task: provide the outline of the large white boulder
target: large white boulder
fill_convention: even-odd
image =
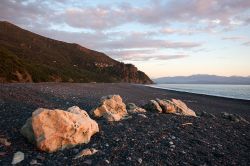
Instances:
[[[32,117],[27,120],[25,125],[22,127],[21,132],[24,136],[28,138],[31,142],[35,143],[40,150],[48,152],[53,152],[62,149],[74,146],[78,144],[87,143],[90,141],[91,136],[100,131],[97,123],[89,117],[86,111],[82,110],[79,107],[75,106],[70,108],[66,111],[57,109],[53,110],[46,109],[42,108],[37,109],[32,113]]]

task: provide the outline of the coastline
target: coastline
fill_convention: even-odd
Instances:
[[[250,99],[242,98],[233,97],[229,96],[217,95],[202,93],[188,91],[184,90],[180,90],[168,88],[166,87],[167,88],[157,86],[157,84],[152,84],[154,85],[146,85],[146,86],[159,89],[163,89],[171,91],[179,92],[183,92],[188,93],[202,95],[216,97],[226,98],[230,99],[243,100],[250,101]],[[193,85],[208,85],[206,84],[190,84]],[[208,84],[211,85],[225,85],[223,84]],[[232,85],[230,84],[224,84],[227,85]],[[177,85],[181,85],[183,84],[179,84]],[[189,84],[184,84],[187,85]],[[248,86],[250,85],[245,85]]]
[[[250,147],[249,143],[250,133],[250,125],[242,122],[232,122],[227,119],[222,118],[221,112],[227,112],[237,114],[250,121],[250,101],[244,100],[232,99],[160,89],[137,84],[115,83],[39,83],[32,84],[20,83],[13,84],[0,84],[0,136],[8,139],[11,143],[11,147],[5,147],[0,145],[0,152],[4,152],[7,154],[0,158],[0,165],[10,165],[14,152],[21,151],[25,153],[25,159],[20,165],[29,165],[33,159],[44,165],[82,165],[88,161],[93,165],[139,165],[138,159],[142,159],[142,165],[245,165],[249,165],[250,161],[249,157]],[[51,154],[38,151],[36,147],[28,142],[20,133],[20,128],[31,115],[31,114],[37,107],[66,109],[71,106],[76,105],[88,112],[97,106],[101,97],[109,94],[120,94],[125,103],[133,102],[140,106],[146,104],[150,99],[161,98],[174,98],[183,100],[187,105],[197,113],[206,112],[211,113],[216,117],[200,117],[196,118],[149,112],[146,113],[147,119],[133,114],[132,118],[113,123],[109,123],[101,119],[95,119],[102,130],[91,139],[90,143],[78,146]],[[74,157],[78,152],[85,148],[96,148],[102,152],[92,156],[82,158],[75,160]],[[182,127],[183,123],[190,123],[193,125]],[[171,148],[169,142],[174,142],[175,148]],[[108,160],[109,164],[105,161]]]

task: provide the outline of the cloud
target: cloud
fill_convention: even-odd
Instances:
[[[121,57],[121,60],[139,61],[157,60],[169,60],[176,59],[185,58],[189,56],[187,55],[140,55],[142,56],[136,55],[138,56],[127,56]]]
[[[246,41],[248,42],[244,42],[242,45],[246,46],[250,46],[250,41]]]
[[[81,28],[98,29],[103,29],[112,28],[122,24],[122,22],[127,22],[126,18],[123,16],[127,13],[125,11],[118,9],[113,9],[108,7],[102,6],[98,6],[96,7],[86,8],[82,9],[78,8],[67,9],[63,14],[62,17],[64,17],[67,24],[71,26]]]
[[[249,39],[245,36],[228,36],[221,38],[224,40],[239,41],[245,40]]]
[[[1,0],[0,11],[0,19],[2,20],[11,21],[11,22],[16,24],[21,25],[28,27],[48,27],[49,21],[53,16],[54,15],[54,11],[48,7],[45,3],[41,3],[44,1],[37,0],[39,1],[12,0]]]
[[[62,24],[66,23],[70,26],[80,28],[84,28],[96,30],[104,30],[110,29],[131,23],[138,23],[143,25],[164,26],[169,25],[173,23],[202,24],[206,26],[212,26],[210,25],[228,27],[241,25],[245,25],[249,19],[246,13],[250,8],[250,1],[246,0],[219,0],[221,1],[213,0],[184,0],[180,1],[172,0],[167,1],[161,0],[152,0],[144,5],[139,6],[132,3],[118,2],[110,4],[103,4],[101,3],[94,6],[85,5],[88,2],[82,1],[67,1],[55,0],[51,5],[51,1],[43,0],[36,0],[32,1],[28,0],[2,0],[0,8],[0,18],[13,21],[14,23],[23,24],[56,24],[54,23]],[[188,33],[191,31],[183,31],[181,33]]]
[[[185,49],[199,47],[204,43],[197,42],[183,41],[173,41],[160,39],[144,36],[146,35],[140,34],[130,33],[132,34],[124,35],[122,38],[110,40],[109,41],[101,42],[96,43],[96,46],[100,48],[111,49],[117,49],[115,48],[122,49],[127,49],[146,48],[161,48],[166,49],[166,48]]]
[[[143,32],[129,32],[125,33],[121,32],[102,32],[98,31],[92,32],[71,32],[52,30],[48,31],[43,29],[36,31],[36,32],[45,36],[59,40],[66,41],[79,44],[86,47],[96,50],[107,52],[111,50],[117,50],[140,49],[141,51],[147,49],[187,49],[198,48],[204,44],[200,42],[182,41],[175,41],[153,38],[151,32],[147,33],[147,32],[141,33]]]
[[[133,61],[140,61],[157,60],[167,60],[176,59],[185,58],[189,56],[187,55],[182,54],[172,55],[161,55],[157,54],[157,50],[153,49],[138,49],[136,50],[114,50],[105,52],[107,53],[107,54],[117,58],[117,59],[122,61],[126,60]]]
[[[173,22],[177,22],[196,23],[200,22],[206,25],[212,24],[224,26],[229,26],[237,24],[243,24],[246,20],[240,20],[240,17],[235,17],[240,15],[249,9],[250,5],[250,1],[242,0],[233,1],[229,0],[222,0],[218,1],[214,0],[202,0],[162,1],[151,1],[151,3],[145,6],[140,7],[122,3],[118,5],[114,6],[105,6],[85,7],[79,8],[69,9],[64,12],[62,16],[66,18],[65,22],[72,26],[95,29],[104,29],[111,28],[125,24],[134,22],[139,23],[146,25],[167,25]]]
[[[170,34],[186,35],[191,35],[201,33],[212,33],[213,31],[211,29],[207,28],[200,28],[186,29],[182,29],[168,28],[164,28],[159,31],[160,33],[169,35]]]
[[[125,34],[121,32],[111,32],[107,33],[99,32],[86,33],[82,32],[69,32],[52,30],[50,31],[44,31],[44,29],[39,30],[41,31],[37,31],[37,33],[59,40],[67,40],[68,42],[77,43],[85,47],[92,49],[101,51],[110,56],[116,59],[121,61],[128,60],[135,61],[158,60],[166,60],[184,58],[189,56],[184,54],[168,55],[159,55],[158,50],[162,48],[191,48],[196,47],[196,43],[186,42],[167,42],[163,40],[157,40],[149,38],[144,35],[148,33],[141,33],[133,32]],[[119,38],[114,41],[112,37],[115,33],[117,37],[123,34],[123,38]],[[197,47],[201,46],[198,43]]]
[[[140,6],[136,3],[118,2],[106,4],[104,1],[89,5],[93,1],[55,0],[52,5],[50,0],[1,0],[0,11],[0,19],[10,21],[18,25],[48,37],[64,41],[78,43],[85,47],[104,52],[118,59],[143,60],[164,60],[188,57],[185,55],[164,55],[160,54],[161,50],[174,49],[192,50],[200,48],[205,43],[194,38],[195,41],[178,38],[174,40],[168,37],[170,34],[187,35],[193,35],[199,33],[209,33],[213,32],[218,28],[229,30],[239,26],[249,26],[250,0],[183,0],[179,1],[173,0],[150,0]],[[238,36],[224,36],[222,40],[232,40],[246,42],[242,45],[250,46],[248,40],[244,41],[242,37]],[[64,32],[60,27],[65,25],[69,28],[80,30],[77,32],[67,31],[66,27]],[[128,32],[126,26],[132,29],[136,26],[135,31]],[[182,25],[175,29],[173,25]],[[138,32],[139,27],[142,31]],[[54,29],[52,27],[59,27]]]
[[[113,57],[118,60],[122,61],[126,60],[135,61],[145,61],[153,58],[154,56],[155,55],[151,55],[157,51],[154,49],[142,49],[128,50],[124,49],[120,50],[114,49],[113,50],[107,51],[105,53]]]

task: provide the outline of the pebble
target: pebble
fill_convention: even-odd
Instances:
[[[121,123],[118,123],[118,126],[123,126],[123,123],[119,122]]]
[[[138,116],[145,118],[149,118],[145,115],[143,114],[138,114]]]
[[[171,141],[168,143],[171,145],[175,144]]]
[[[109,164],[110,164],[110,161],[109,160],[105,160],[106,163]]]
[[[82,163],[89,165],[93,164],[92,163],[92,160],[86,160]]]
[[[45,157],[38,155],[36,158],[40,160],[45,160]],[[51,156],[53,155],[52,153]]]
[[[177,146],[173,145],[170,145],[170,148],[175,148]]]
[[[186,154],[186,152],[185,151],[181,151],[182,154]]]
[[[42,164],[37,162],[37,160],[33,159],[32,159],[30,163],[30,165],[42,165]]]
[[[93,148],[90,149],[88,148],[83,150],[75,156],[75,159],[79,158],[83,156],[89,156],[93,155],[99,151],[100,150],[97,150]]]
[[[176,137],[175,136],[171,136],[171,139],[176,139]]]
[[[6,146],[10,146],[12,144],[9,142],[8,141],[6,138],[0,138],[0,144],[2,144]]]
[[[140,165],[142,163],[142,159],[140,158],[137,159],[137,160]]]
[[[73,153],[79,153],[79,149],[73,149]]]
[[[0,152],[0,156],[4,156],[8,153],[5,152]]]
[[[14,165],[24,160],[24,153],[20,151],[19,151],[15,153],[13,157],[12,163],[10,164]]]
[[[131,119],[132,119],[132,116],[127,116],[123,117],[124,120]]]

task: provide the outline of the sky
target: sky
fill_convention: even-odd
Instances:
[[[47,37],[72,43],[77,43],[85,47],[102,52],[119,61],[133,64],[152,78],[156,78],[166,76],[185,76],[195,74],[211,74],[227,76],[235,75],[244,76],[250,76],[250,0],[135,0],[68,0],[0,0],[0,21],[8,21],[23,28]]]

